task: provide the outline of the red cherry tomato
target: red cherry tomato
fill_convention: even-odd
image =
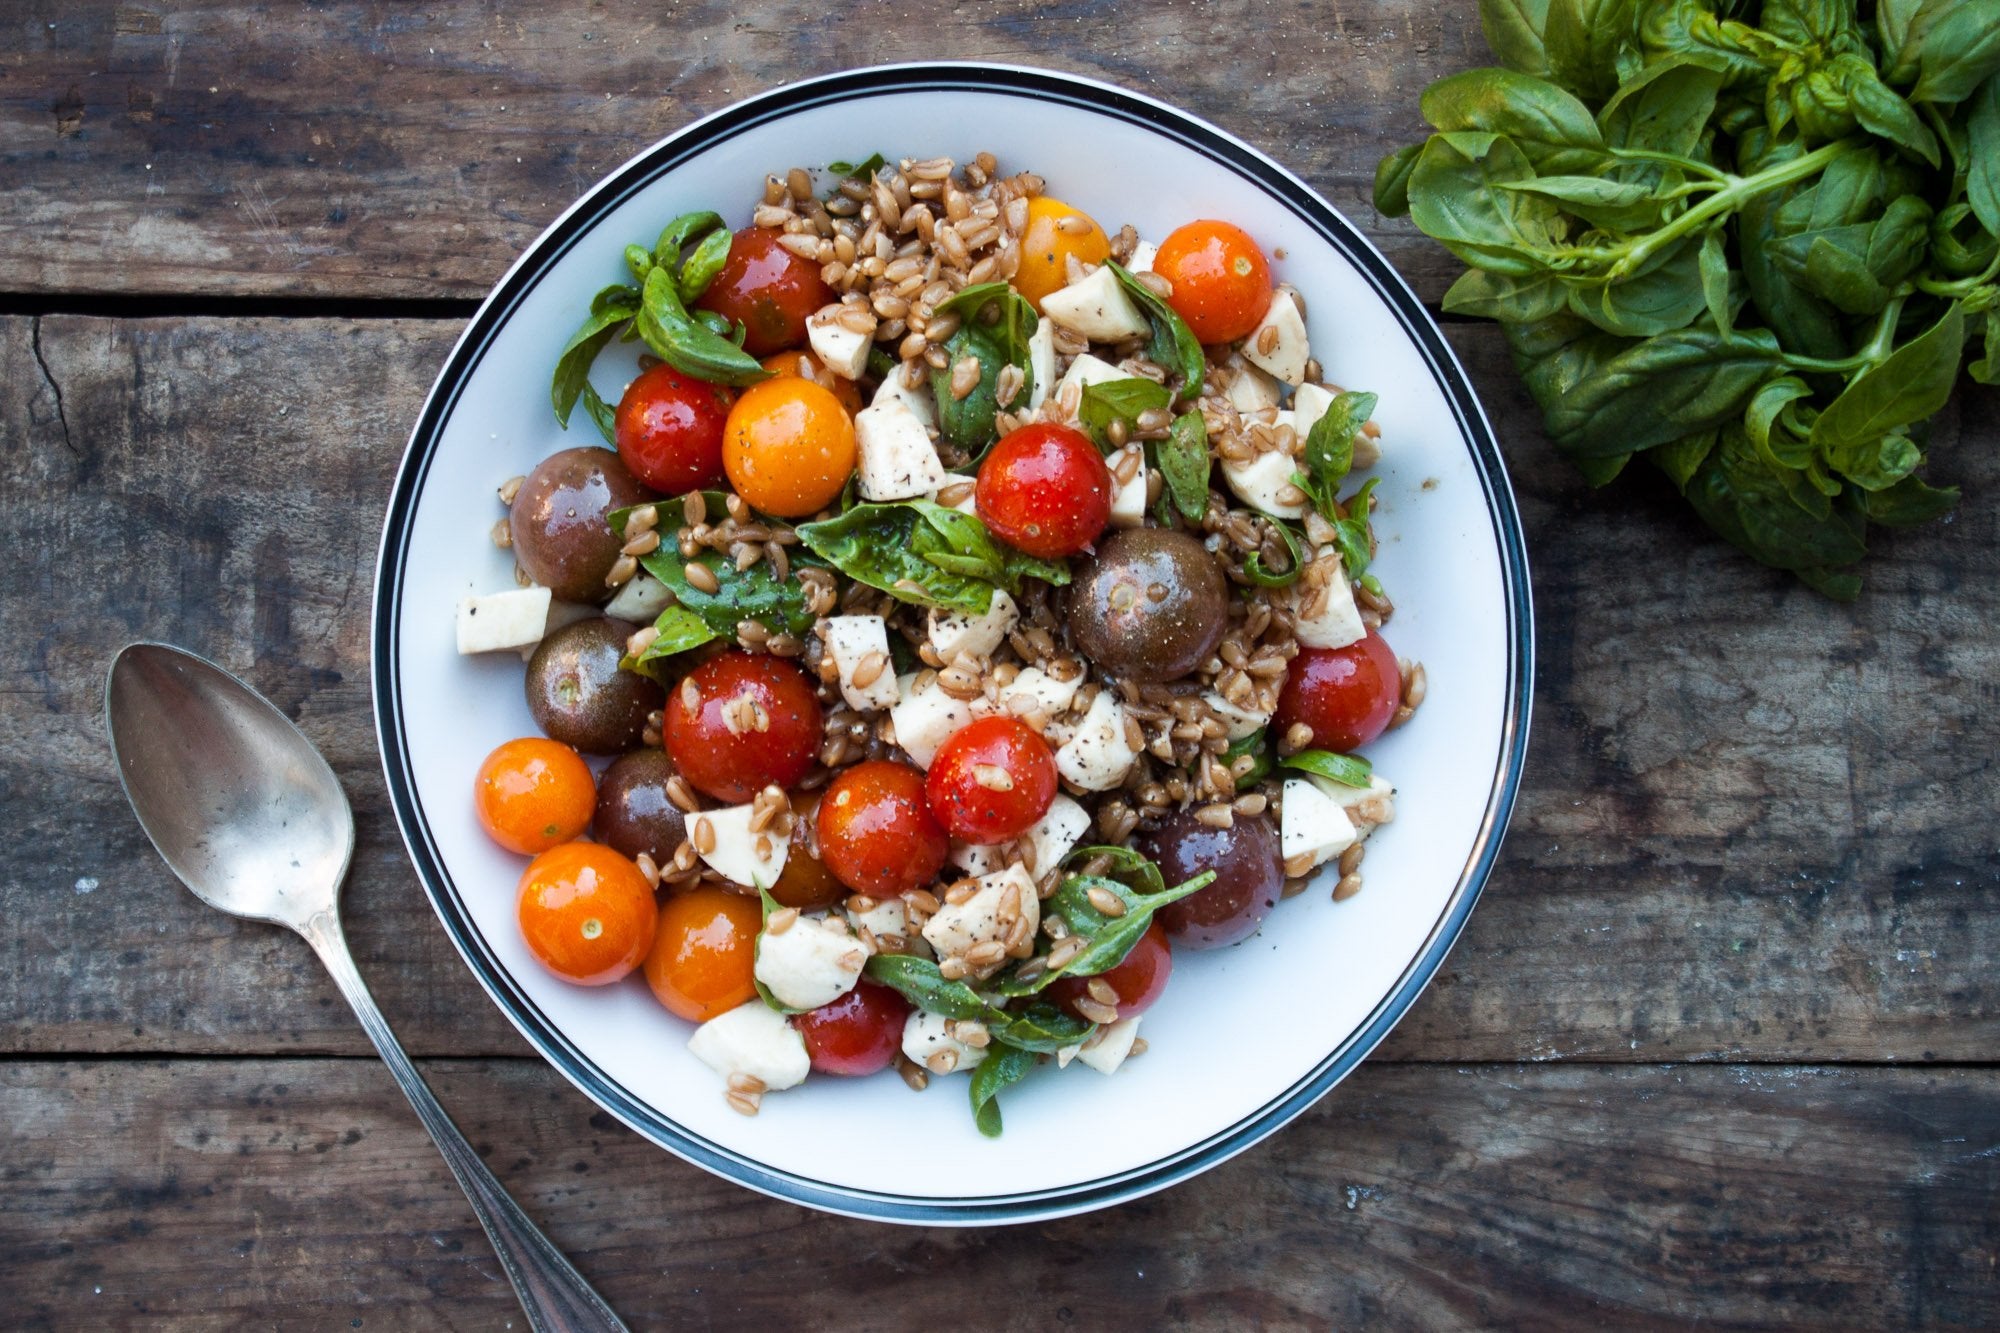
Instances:
[[[822,739],[823,717],[813,685],[797,665],[776,657],[733,650],[715,656],[689,672],[667,697],[664,747],[683,777],[701,791],[721,801],[743,803],[769,784],[790,788],[810,771]]]
[[[670,495],[719,485],[723,479],[723,433],[733,398],[725,388],[688,377],[665,363],[646,370],[627,387],[616,409],[615,431],[618,454],[630,472],[649,488]]]
[[[1089,983],[1098,980],[1109,986],[1117,998],[1113,1005],[1119,1019],[1136,1016],[1152,1006],[1164,991],[1172,971],[1172,952],[1167,933],[1157,917],[1118,965],[1092,978],[1062,976],[1049,984],[1048,993],[1052,1000],[1073,1012],[1078,999],[1094,999]]]
[[[1098,449],[1084,433],[1058,423],[1040,422],[1017,429],[999,441],[982,464],[976,480],[976,505],[979,516],[1000,539],[1034,556],[1050,559],[1072,555],[1093,543],[1109,522],[1112,497],[1111,476]]]
[[[911,1006],[901,995],[885,986],[863,981],[843,996],[816,1009],[792,1017],[793,1025],[803,1038],[813,1071],[836,1075],[857,1076],[875,1073],[891,1064],[901,1047],[901,1037]]]
[[[929,884],[940,872],[949,849],[948,836],[933,816],[926,801],[924,773],[910,765],[889,761],[869,761],[841,770],[828,785],[820,801],[817,818],[821,860],[839,880],[855,892],[885,899]]]
[[[1302,648],[1291,664],[1275,713],[1274,725],[1282,731],[1301,721],[1313,730],[1312,747],[1344,753],[1359,748],[1379,736],[1386,728],[1401,699],[1400,670],[1395,655],[1377,631],[1370,631],[1361,641],[1338,649]]]
[[[792,253],[779,243],[780,231],[750,226],[734,233],[726,262],[695,305],[697,309],[711,311],[744,324],[747,331],[745,350],[760,357],[806,343],[806,318],[835,298],[820,274],[820,265]]]
[[[1045,740],[1021,720],[1003,715],[975,720],[949,737],[937,752],[926,779],[926,793],[930,810],[951,835],[969,843],[987,844],[1003,842],[1020,836],[1046,813],[1056,793],[1059,778],[1052,754]]]
[[[1247,336],[1261,322],[1272,300],[1272,283],[1268,264],[1260,248],[1248,234],[1226,222],[1207,220],[1190,223],[1174,231],[1161,243],[1152,268],[1173,286],[1168,302],[1203,344],[1229,343]]]

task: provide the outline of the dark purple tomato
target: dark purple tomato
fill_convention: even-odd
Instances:
[[[1237,815],[1230,828],[1215,828],[1199,821],[1192,810],[1176,813],[1140,839],[1138,848],[1157,863],[1170,887],[1211,869],[1217,877],[1209,886],[1160,910],[1157,918],[1177,945],[1199,949],[1224,947],[1250,936],[1278,901],[1284,880],[1279,836],[1267,817]]]

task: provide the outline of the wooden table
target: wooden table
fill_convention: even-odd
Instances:
[[[0,58],[0,503],[1,787],[11,852],[0,872],[0,1320],[15,1328],[123,1324],[519,1327],[519,1310],[454,1184],[314,960],[296,939],[200,908],[152,855],[121,798],[98,718],[104,668],[123,640],[157,636],[216,656],[270,692],[325,749],[355,799],[361,840],[347,897],[359,964],[440,1096],[506,1184],[637,1327],[993,1322],[1016,1327],[1714,1323],[1876,1326],[2000,1321],[2000,982],[2000,769],[2000,399],[1968,387],[1940,421],[1933,469],[1967,493],[1951,523],[1878,539],[1863,601],[1838,607],[1724,549],[1647,476],[1593,494],[1548,447],[1490,326],[1449,328],[1502,434],[1529,529],[1542,650],[1530,775],[1501,866],[1445,972],[1378,1056],[1292,1129],[1195,1182],[1106,1214],[986,1233],[908,1230],[824,1218],[723,1183],[637,1140],[534,1059],[459,963],[407,866],[382,789],[366,687],[372,562],[389,481],[423,392],[477,298],[540,228],[600,173],[696,115],[789,78],[879,60],[948,57],[1049,63],[1180,102],[1290,163],[1359,222],[1433,303],[1454,271],[1440,250],[1368,204],[1373,163],[1416,130],[1419,88],[1482,57],[1471,1],[1089,5],[871,3],[833,27],[814,3],[310,4],[11,3]]]

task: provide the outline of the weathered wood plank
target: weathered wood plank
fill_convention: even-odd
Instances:
[[[978,1327],[1635,1327],[1687,1322],[1862,1328],[1988,1323],[2000,1297],[2000,1072],[1673,1066],[1370,1066],[1285,1133],[1193,1182],[1108,1213],[1032,1227],[966,1232],[900,1229],[817,1216],[710,1178],[617,1127],[538,1062],[452,1062],[427,1067],[438,1093],[511,1190],[635,1327],[941,1327],[963,1322],[970,1274],[988,1297]],[[0,1151],[1,1298],[15,1327],[104,1327],[166,1319],[203,1328],[252,1321],[419,1328],[499,1327],[519,1313],[465,1202],[385,1073],[371,1061],[0,1063],[0,1109],[13,1131]]]
[[[1399,1059],[1987,1060],[2000,1045],[2000,919],[1991,910],[2000,871],[1990,820],[1999,803],[2000,428],[1991,391],[1966,392],[1940,424],[1936,470],[1968,491],[1954,523],[1885,539],[1860,604],[1835,607],[1724,550],[1643,477],[1597,497],[1548,451],[1490,329],[1460,326],[1452,332],[1506,438],[1534,554],[1542,659],[1529,782],[1499,874],[1439,982],[1383,1052]],[[365,1052],[365,1044],[305,950],[278,932],[228,921],[185,896],[146,846],[120,795],[97,720],[103,668],[125,638],[157,635],[218,656],[275,696],[328,752],[355,800],[362,839],[347,897],[361,965],[413,1050],[511,1054],[523,1048],[459,964],[409,873],[382,792],[366,692],[368,583],[381,508],[407,423],[456,329],[430,322],[47,319],[0,320],[0,534],[15,557],[0,567],[0,618],[17,638],[0,693],[0,797],[21,854],[0,869],[0,973],[16,979],[0,1023],[0,1048],[20,1052]]]
[[[907,0],[871,5],[854,22],[826,23],[823,5],[785,0],[751,6],[696,0],[667,9],[633,0],[586,6],[445,5],[423,10],[361,2],[190,5],[91,0],[16,21],[0,57],[0,291],[432,297],[482,295],[516,254],[586,186],[653,140],[745,95],[815,74],[893,60],[980,59],[1050,66],[1110,81],[1188,107],[1286,162],[1364,227],[1432,300],[1452,278],[1446,257],[1405,223],[1376,219],[1369,196],[1376,161],[1417,129],[1416,92],[1432,78],[1486,60],[1470,4],[1431,8],[1368,0],[1330,7],[1256,0],[1190,6],[1002,3],[944,7]]]

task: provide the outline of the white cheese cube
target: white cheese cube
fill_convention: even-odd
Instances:
[[[1272,449],[1244,463],[1224,459],[1221,468],[1226,484],[1245,504],[1264,513],[1285,518],[1302,518],[1308,506],[1303,499],[1294,501],[1281,498],[1288,487],[1293,487],[1292,476],[1300,469],[1297,460],[1281,450]]]
[[[698,1027],[687,1045],[694,1055],[724,1077],[740,1074],[759,1079],[769,1091],[789,1089],[804,1081],[810,1069],[810,1060],[802,1037],[783,1016],[756,998],[709,1020]]]
[[[1059,791],[1045,815],[1024,834],[1030,846],[1031,873],[1038,879],[1045,878],[1078,843],[1091,825],[1091,815],[1077,802]]]
[[[1239,413],[1247,415],[1279,406],[1279,383],[1266,372],[1233,354],[1224,364],[1233,373],[1226,392],[1226,397]]]
[[[767,929],[758,934],[753,973],[780,1003],[792,1009],[809,1010],[828,1003],[850,992],[860,979],[869,951],[862,939],[823,919],[799,915],[785,930],[775,933]]]
[[[929,613],[927,638],[941,660],[948,665],[961,653],[968,653],[976,657],[990,657],[1018,622],[1020,609],[1005,590],[995,589],[987,612],[977,615],[933,608]]]
[[[1072,384],[1078,386],[1078,393],[1088,386],[1132,377],[1108,362],[1086,352],[1075,357],[1053,391],[1060,398]]]
[[[1115,1074],[1128,1057],[1136,1040],[1141,1019],[1136,1016],[1121,1019],[1105,1027],[1101,1037],[1095,1043],[1085,1045],[1076,1058],[1079,1062],[1105,1075]]]
[[[822,308],[807,320],[808,342],[813,352],[830,372],[850,380],[860,379],[865,370],[872,341],[872,329],[859,331],[847,328],[838,318],[843,308],[837,301]]]
[[[908,930],[908,914],[904,903],[899,897],[875,900],[875,905],[863,913],[850,908],[844,909],[847,920],[857,933],[864,928],[878,939],[887,936],[904,936]]]
[[[1294,393],[1291,406],[1293,427],[1299,440],[1303,442],[1310,433],[1313,427],[1331,406],[1335,396],[1320,384],[1301,384]]]
[[[1272,301],[1263,319],[1242,343],[1242,356],[1284,382],[1296,386],[1304,384],[1306,367],[1310,354],[1305,326],[1297,304],[1288,292],[1274,292]],[[1266,330],[1276,330],[1269,353],[1258,350],[1266,338]]]
[[[1150,326],[1143,312],[1127,293],[1115,272],[1106,264],[1073,283],[1043,297],[1041,303],[1042,316],[1094,342],[1116,342],[1148,334]]]
[[[945,903],[923,928],[922,935],[941,957],[961,956],[978,943],[1004,940],[1013,924],[1002,922],[1002,901],[1013,903],[1013,915],[1028,919],[1030,935],[1039,927],[1040,911],[1035,881],[1017,864],[978,877],[979,890],[961,904]]]
[[[974,716],[968,703],[955,698],[933,683],[920,692],[911,690],[917,674],[898,676],[899,702],[889,711],[897,743],[919,767],[928,769],[938,749],[950,735],[971,722]]]
[[[549,589],[538,586],[464,598],[458,603],[456,621],[457,652],[463,655],[522,648],[537,644],[546,633],[552,599]]]
[[[1056,386],[1056,354],[1053,322],[1045,319],[1039,321],[1028,343],[1029,367],[1033,381],[1026,406],[1030,410],[1039,408]]]
[[[774,827],[758,833],[750,830],[753,805],[744,804],[704,811],[690,820],[692,828],[705,819],[713,835],[713,848],[699,856],[717,873],[734,883],[766,890],[776,883],[785,866],[790,840],[785,829]]]
[[[872,405],[879,406],[889,403],[899,403],[908,408],[929,431],[937,427],[936,400],[925,379],[913,389],[904,383],[901,366],[885,377],[872,399]]]
[[[1009,684],[1000,690],[997,701],[976,700],[974,704],[975,713],[983,716],[1001,713],[1025,719],[1058,717],[1068,709],[1083,681],[1082,676],[1066,681],[1058,680],[1038,666],[1022,669]]]
[[[1342,853],[1357,840],[1356,830],[1345,809],[1316,784],[1303,778],[1288,778],[1283,784],[1283,815],[1281,833],[1281,852],[1288,864],[1300,854],[1310,855],[1312,866],[1318,866]]]
[[[1138,754],[1128,743],[1126,733],[1126,711],[1112,690],[1106,689],[1100,691],[1071,736],[1055,753],[1059,774],[1080,789],[1095,791],[1108,791],[1120,786],[1136,760]]]
[[[1393,821],[1395,788],[1378,774],[1372,774],[1367,788],[1358,788],[1317,776],[1311,779],[1321,792],[1341,807],[1355,825],[1359,836],[1364,836],[1377,825]]]
[[[1338,648],[1357,642],[1366,636],[1366,631],[1338,553],[1323,549],[1308,565],[1306,573],[1286,593],[1293,611],[1295,637],[1305,646],[1320,648]]]
[[[906,1021],[901,1043],[903,1054],[912,1061],[929,1069],[933,1074],[970,1071],[986,1058],[986,1049],[967,1046],[952,1036],[949,1030],[951,1019],[921,1010],[914,1010]],[[951,1051],[954,1060],[946,1068],[930,1065],[931,1058],[944,1051]]]
[[[1008,844],[972,844],[953,839],[948,854],[948,861],[970,876],[977,877],[1003,870],[1008,862]]]
[[[1135,275],[1152,271],[1159,247],[1153,243],[1142,239],[1137,242],[1125,267]]]
[[[837,669],[842,696],[851,707],[866,712],[893,707],[900,697],[891,660],[885,620],[880,615],[832,616],[825,621],[823,642]],[[866,686],[855,683],[855,674],[862,661],[871,659],[875,673]]]
[[[1147,506],[1148,470],[1145,464],[1143,445],[1134,443],[1126,446],[1106,459],[1106,464],[1114,473],[1114,491],[1109,522],[1113,528],[1143,527]],[[1119,486],[1115,479],[1115,472],[1127,455],[1136,457],[1137,465],[1130,480]]]
[[[1226,734],[1230,740],[1241,740],[1268,724],[1271,715],[1251,707],[1241,707],[1229,701],[1217,691],[1210,689],[1202,697],[1226,727]]]
[[[639,624],[651,624],[672,601],[672,594],[665,584],[641,569],[619,591],[603,609],[605,615]]]
[[[924,423],[907,403],[899,399],[877,402],[856,415],[854,422],[858,460],[859,488],[864,499],[877,502],[929,497],[949,481],[949,476],[937,454]]]

